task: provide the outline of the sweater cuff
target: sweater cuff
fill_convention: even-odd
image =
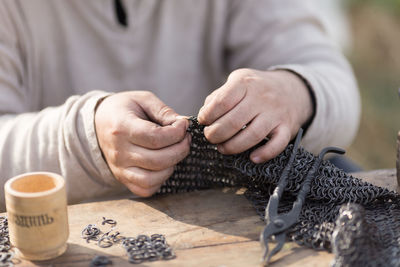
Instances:
[[[86,137],[88,144],[90,156],[93,162],[96,167],[98,176],[98,182],[110,187],[121,186],[121,185],[114,177],[107,163],[104,158],[98,142],[95,125],[95,112],[99,104],[107,97],[112,94],[100,91],[93,91],[88,94],[90,94],[90,99],[88,99],[81,111],[81,115],[83,120],[84,128],[84,133]]]

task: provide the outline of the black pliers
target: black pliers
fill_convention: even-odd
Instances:
[[[300,141],[304,130],[300,129],[296,137],[292,153],[287,164],[282,173],[278,184],[270,198],[265,211],[265,217],[267,225],[261,233],[260,241],[264,249],[263,262],[264,266],[268,264],[272,256],[279,252],[285,243],[286,237],[286,230],[293,226],[297,221],[307,194],[310,189],[310,185],[312,180],[319,168],[325,154],[331,152],[341,154],[346,153],[343,149],[332,147],[327,147],[322,150],[312,166],[303,182],[301,189],[300,189],[296,200],[293,204],[292,208],[289,212],[282,214],[278,214],[278,207],[282,194],[288,183],[288,177],[294,161]],[[270,253],[268,245],[268,239],[274,235],[277,244]]]

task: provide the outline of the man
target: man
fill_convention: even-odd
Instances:
[[[267,135],[271,140],[251,154],[251,160],[258,163],[273,158],[281,152],[301,127],[308,129],[302,143],[309,150],[315,152],[325,145],[347,146],[356,134],[359,117],[359,95],[350,67],[343,57],[329,42],[320,23],[304,1],[288,0],[264,0],[238,1],[140,0],[122,1],[2,0],[0,4],[0,160],[1,185],[12,176],[29,171],[51,171],[59,173],[66,179],[69,203],[123,191],[123,185],[139,196],[151,196],[172,173],[174,166],[189,153],[190,137],[186,132],[189,123],[181,115],[198,115],[199,121],[206,125],[205,134],[209,141],[218,145],[219,152],[227,154],[238,153],[252,147]]]

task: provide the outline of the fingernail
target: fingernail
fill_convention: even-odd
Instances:
[[[256,156],[252,157],[251,158],[251,159],[254,163],[259,164],[257,163],[261,163],[262,159],[260,157]]]
[[[217,147],[217,148],[220,153],[224,154],[225,152],[225,151],[224,147],[220,146]]]

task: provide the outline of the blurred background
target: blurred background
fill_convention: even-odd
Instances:
[[[328,30],[351,62],[359,85],[362,101],[362,117],[358,134],[353,144],[347,151],[347,155],[351,158],[365,170],[388,168],[396,168],[396,147],[397,133],[400,129],[400,99],[398,95],[398,89],[400,85],[400,0],[314,0],[320,2],[325,2],[321,8],[329,10],[322,13]]]

